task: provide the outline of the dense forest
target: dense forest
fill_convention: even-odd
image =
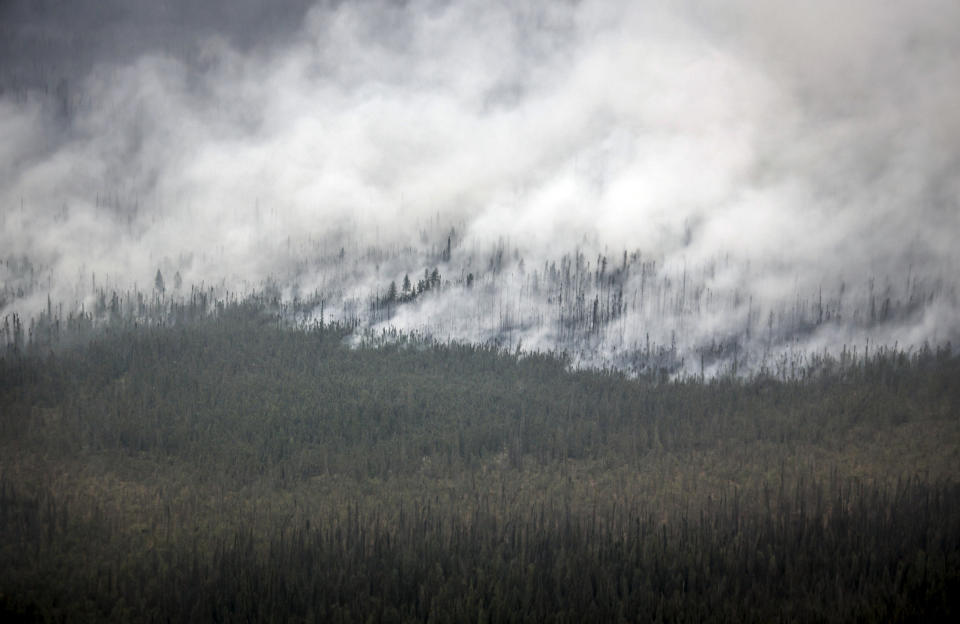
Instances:
[[[331,323],[291,328],[262,300],[244,300],[177,323],[109,323],[56,347],[10,343],[0,361],[0,603],[6,620],[271,621],[953,621],[960,582],[960,361],[949,349],[889,350],[813,359],[788,378],[766,373],[677,378],[664,371],[629,377],[615,370],[571,370],[563,357],[400,334],[387,341],[357,341],[352,327]]]
[[[766,2],[387,0],[0,0],[0,622],[954,622],[960,620],[960,178],[959,3],[955,0]]]

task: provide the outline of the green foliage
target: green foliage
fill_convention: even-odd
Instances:
[[[318,325],[302,330],[281,329],[266,306],[240,305],[173,327],[112,326],[69,349],[4,352],[0,368],[0,614],[45,619],[220,621],[239,619],[313,621],[903,621],[956,616],[953,598],[960,586],[960,490],[956,479],[960,444],[960,360],[943,351],[876,353],[867,360],[818,360],[788,381],[767,376],[669,381],[655,375],[633,380],[611,371],[569,371],[565,361],[543,353],[520,356],[493,347],[436,343],[407,337],[355,348],[351,328]]]

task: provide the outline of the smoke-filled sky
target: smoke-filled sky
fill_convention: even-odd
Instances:
[[[638,250],[669,265],[703,266],[717,258],[734,259],[737,273],[712,275],[712,289],[744,284],[760,298],[774,299],[827,284],[919,274],[952,283],[960,263],[960,4],[953,0],[772,2],[764,0],[645,2],[492,2],[488,0],[230,3],[154,2],[33,2],[10,0],[0,3],[0,214],[2,255],[38,262],[64,299],[92,272],[123,284],[150,284],[157,267],[180,269],[188,282],[256,282],[283,270],[285,241],[345,239],[345,247],[418,244],[423,230],[439,246],[452,226],[465,249],[505,239],[534,264],[578,247],[612,254]]]

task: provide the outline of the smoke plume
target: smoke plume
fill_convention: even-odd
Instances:
[[[958,338],[956,278],[960,263],[960,106],[960,5],[949,0],[814,2],[565,2],[407,1],[236,3],[91,2],[6,2],[0,9],[4,46],[0,53],[0,282],[0,314],[37,315],[50,299],[72,310],[93,308],[98,291],[152,291],[158,270],[171,283],[248,293],[276,283],[286,299],[316,294],[327,318],[352,317],[375,330],[393,327],[466,340],[495,340],[532,349],[570,349],[581,364],[637,367],[635,354],[655,350],[693,370],[746,348],[755,362],[774,361],[788,351],[837,350],[847,344],[918,345]],[[441,282],[417,294],[419,282],[436,267]],[[385,301],[391,281],[401,291],[396,301]],[[403,298],[403,276],[412,279],[412,296]]]

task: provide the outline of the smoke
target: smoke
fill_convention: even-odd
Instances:
[[[16,2],[5,4],[6,61],[0,62],[0,211],[4,313],[35,314],[50,296],[72,307],[91,302],[97,288],[150,290],[155,272],[180,273],[185,283],[248,291],[276,278],[290,295],[318,290],[342,310],[362,311],[393,282],[438,265],[451,286],[369,321],[482,341],[512,326],[531,349],[563,346],[561,280],[544,280],[550,264],[581,254],[594,279],[569,292],[582,298],[580,321],[622,290],[626,311],[579,347],[588,363],[615,362],[614,344],[644,348],[650,332],[661,345],[695,348],[728,335],[757,334],[773,315],[793,330],[822,319],[825,294],[836,313],[830,329],[804,330],[804,345],[814,348],[870,339],[906,344],[956,338],[957,235],[960,231],[960,81],[960,6],[951,1],[774,3],[745,0],[731,3],[575,2],[497,3],[457,0],[303,5],[292,1],[268,12],[252,2],[202,11],[187,3],[66,3],[39,14]],[[596,272],[603,256],[613,272],[625,250],[639,258],[604,288]],[[886,298],[900,314],[881,331],[876,320]],[[647,287],[673,304],[642,302]],[[449,258],[436,259],[449,235],[454,248]],[[492,269],[498,248],[508,262]],[[476,288],[465,288],[467,273],[476,275]],[[655,259],[656,272],[638,268]]]

